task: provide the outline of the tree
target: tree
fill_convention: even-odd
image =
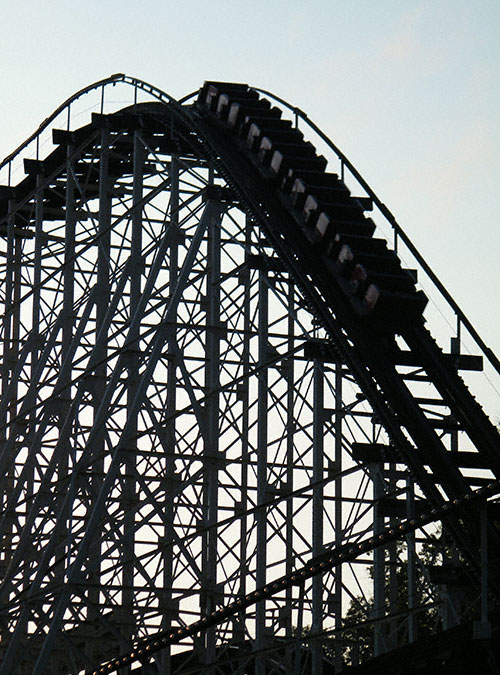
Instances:
[[[353,596],[343,619],[342,633],[334,637],[326,634],[321,638],[324,655],[333,661],[340,648],[345,665],[356,665],[374,656],[375,629],[381,626],[381,633],[386,639],[386,649],[394,649],[409,643],[408,580],[408,562],[404,542],[396,542],[391,549],[385,551],[385,571],[384,581],[386,602],[383,620],[375,620],[373,614],[373,597]],[[446,604],[454,593],[461,621],[477,618],[477,594],[470,594],[470,587],[465,586],[461,570],[463,561],[451,541],[446,539],[440,528],[421,545],[414,567],[415,594],[413,606],[414,628],[414,639],[424,640],[446,628]],[[307,637],[311,630],[310,626],[305,626],[301,633],[307,644]],[[369,569],[370,578],[375,577],[372,565]],[[449,599],[445,601],[442,594],[443,589]],[[394,593],[394,581],[397,589]]]
[[[344,618],[343,645],[343,656],[346,664],[353,665],[374,655],[375,631],[377,627],[394,648],[408,641],[409,633],[408,604],[408,562],[404,555],[404,542],[398,542],[391,556],[386,550],[385,580],[385,598],[393,601],[387,600],[384,622],[376,621],[373,617],[373,596],[367,599],[360,595],[352,598]],[[436,588],[431,584],[429,569],[437,565],[444,554],[445,559],[451,556],[450,546],[446,545],[439,532],[430,536],[428,541],[422,545],[415,568],[414,627],[419,638],[424,638],[433,634],[441,628],[442,622],[439,605],[435,602]],[[373,567],[369,567],[372,580],[374,575]],[[396,581],[396,593],[393,589]]]

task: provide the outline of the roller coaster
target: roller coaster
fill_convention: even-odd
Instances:
[[[0,675],[138,674],[354,674],[499,672],[500,435],[480,403],[485,375],[495,384],[500,364],[398,222],[351,163],[304,112],[271,93],[244,84],[211,81],[179,100],[140,80],[118,73],[77,92],[42,123],[38,130],[0,164],[1,368]]]

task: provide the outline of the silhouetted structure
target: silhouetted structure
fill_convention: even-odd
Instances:
[[[0,420],[2,455],[0,675],[131,672],[152,673],[334,673],[346,668],[345,655],[357,661],[355,646],[369,627],[374,657],[351,672],[413,672],[412,667],[456,668],[465,643],[495,669],[491,611],[498,599],[496,494],[500,489],[499,435],[457,372],[482,369],[484,356],[498,373],[500,365],[392,216],[344,156],[301,112],[270,94],[238,84],[212,82],[180,102],[144,82],[119,74],[79,92],[65,103],[0,167],[1,301],[3,305]],[[423,321],[427,298],[417,286],[418,274],[429,276],[457,324],[450,353],[442,352]],[[433,523],[442,523],[447,558],[426,569],[420,559],[422,543],[432,541]],[[419,615],[433,610],[437,629],[428,649],[418,640]],[[357,626],[343,619],[351,598],[365,593],[367,610]],[[464,332],[474,338],[479,356],[460,353]],[[112,101],[117,90],[133,93],[127,103]],[[14,171],[22,160],[26,176],[21,179]],[[50,134],[55,147],[47,150],[43,140]],[[402,267],[400,251],[414,268]],[[88,113],[97,93],[97,112]]]

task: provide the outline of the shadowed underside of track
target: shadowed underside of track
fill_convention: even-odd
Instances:
[[[0,234],[6,241],[5,316],[1,416],[4,450],[0,462],[6,480],[2,526],[5,580],[0,588],[3,632],[1,675],[18,673],[124,672],[141,657],[140,673],[179,672],[255,673],[290,672],[338,673],[342,664],[290,636],[286,644],[280,636],[265,634],[264,599],[298,587],[310,578],[320,596],[322,574],[414,533],[420,522],[442,521],[447,540],[456,548],[454,564],[465,572],[467,595],[477,597],[469,622],[424,642],[397,649],[351,669],[353,673],[375,673],[382,669],[408,675],[424,668],[429,672],[469,672],[463,649],[495,673],[495,636],[490,640],[477,600],[487,582],[490,595],[498,604],[500,545],[495,504],[488,502],[500,477],[499,434],[459,376],[458,369],[478,366],[473,357],[443,353],[427,329],[423,314],[428,299],[417,287],[416,271],[404,268],[395,250],[376,233],[370,196],[356,197],[295,125],[257,91],[243,84],[206,82],[193,104],[142,102],[110,115],[94,114],[90,124],[75,130],[53,130],[54,149],[44,160],[25,160],[26,177],[18,185],[0,186]],[[393,504],[387,532],[381,510],[372,537],[349,540],[320,545],[313,526],[311,552],[298,564],[284,566],[275,587],[257,569],[254,592],[232,593],[230,602],[208,578],[217,568],[209,532],[216,525],[220,467],[224,465],[217,439],[217,407],[209,402],[219,395],[220,339],[227,329],[219,320],[217,290],[195,299],[208,316],[203,330],[206,359],[200,403],[191,387],[183,404],[194,408],[205,447],[205,466],[196,479],[202,487],[203,522],[190,525],[204,536],[200,579],[207,588],[200,593],[199,620],[176,625],[176,604],[167,598],[157,633],[139,634],[127,614],[126,602],[104,616],[99,610],[98,576],[92,577],[92,551],[110,490],[119,483],[120,522],[118,540],[128,539],[127,508],[135,508],[133,481],[140,482],[137,462],[129,457],[138,449],[137,409],[148,411],[147,379],[155,372],[153,360],[165,357],[166,391],[173,379],[185,377],[171,325],[184,284],[193,271],[208,278],[207,289],[216,288],[222,275],[217,250],[223,248],[220,221],[234,207],[246,217],[247,237],[257,236],[256,252],[248,245],[244,263],[236,266],[239,284],[250,268],[260,274],[258,338],[267,296],[261,280],[282,271],[301,298],[294,311],[306,310],[323,332],[321,339],[305,341],[304,356],[327,370],[330,363],[348,370],[389,442],[352,443],[352,458],[374,470],[385,463],[405,467],[421,492],[418,512]],[[199,197],[203,210],[185,257],[178,261],[173,252],[185,236],[178,222],[159,245],[169,249],[170,280],[167,290],[157,289],[156,304],[167,303],[145,361],[139,347],[139,316],[150,333],[145,306],[147,293],[153,295],[160,268],[137,243],[146,199],[144,184],[154,173],[158,156],[168,156],[168,177],[159,178],[148,193],[158,199],[169,189],[168,218],[175,221],[173,165],[202,167],[208,177],[206,185],[185,188],[187,205]],[[75,552],[63,540],[68,528],[66,496],[79,484],[59,468],[72,432],[63,420],[70,419],[77,399],[94,422],[75,472],[87,485],[88,514],[81,517],[81,539]],[[33,444],[39,443],[34,412],[46,383],[39,374],[50,360],[61,361],[55,375],[59,384],[44,410],[59,435],[46,467],[12,471],[9,463],[18,451],[21,430],[33,425]],[[61,316],[43,332],[35,326],[24,342],[18,338],[24,322],[21,288],[49,286],[57,278],[51,293],[61,293]],[[111,201],[121,199],[132,226],[129,259],[118,260],[113,284],[109,281],[110,251],[121,246],[109,237]],[[123,432],[109,461],[104,459],[107,440],[101,432],[106,406],[111,406],[114,388],[124,387],[126,401],[109,434]],[[163,494],[181,495],[187,484],[169,461],[155,479],[170,481],[164,491],[143,490],[153,509]],[[255,608],[256,642],[238,639],[239,604]],[[69,388],[68,367],[80,347],[93,339],[92,358]],[[64,248],[61,270],[37,268],[37,257],[59,241]],[[23,587],[16,567],[29,557],[30,542],[47,539],[38,574],[33,560],[22,573],[28,581]],[[89,608],[85,622],[69,621],[70,597],[82,585]],[[76,302],[75,269],[95,264],[96,292],[89,285]],[[229,618],[234,624],[233,640],[222,648],[210,642],[210,631]],[[161,656],[164,647],[198,635],[194,649],[170,656],[168,672]],[[98,222],[96,233],[90,228],[80,255],[71,240],[76,222]],[[33,274],[23,280],[22,245],[33,239]],[[257,497],[255,509],[287,493],[284,481]],[[120,307],[120,292],[131,304],[122,326],[109,318]],[[43,593],[42,572],[56,582],[44,604],[36,605],[38,593]],[[37,516],[54,497],[50,490],[58,492],[58,504],[37,529]],[[266,549],[265,525],[257,516],[257,550]],[[416,393],[410,384],[416,378],[433,392],[431,400]],[[35,289],[29,311],[43,316],[43,301]],[[48,477],[35,495],[30,475],[38,470]],[[266,390],[261,359],[256,365],[259,399]],[[30,641],[24,637],[35,617],[43,628]],[[18,503],[34,505],[14,527]],[[123,579],[133,586],[133,572],[123,554]],[[60,232],[44,234],[42,223],[63,222]],[[273,366],[281,362],[265,343],[260,349]],[[200,247],[206,243],[207,268],[198,272]],[[465,436],[466,452],[448,442],[447,437]],[[322,427],[315,423],[312,443],[319,448]],[[311,508],[315,521],[322,497],[318,492]],[[48,350],[52,333],[58,350],[55,358]],[[29,364],[31,384],[20,377]],[[134,176],[129,186],[118,186],[125,176]],[[181,405],[173,406],[170,416],[182,415]],[[98,199],[98,213],[91,213],[88,205]],[[474,619],[479,640],[471,640]],[[27,659],[14,671],[24,649]],[[278,621],[291,621],[283,610]]]

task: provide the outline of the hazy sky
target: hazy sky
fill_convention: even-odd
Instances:
[[[265,0],[192,0],[188,2],[165,0],[89,0],[77,3],[70,0],[25,1],[4,4],[0,29],[1,82],[0,119],[0,156],[8,154],[61,102],[82,86],[118,71],[144,79],[179,97],[200,87],[204,79],[243,81],[272,91],[305,110],[349,157],[399,220],[491,346],[500,353],[500,320],[499,316],[500,256],[500,0]]]

